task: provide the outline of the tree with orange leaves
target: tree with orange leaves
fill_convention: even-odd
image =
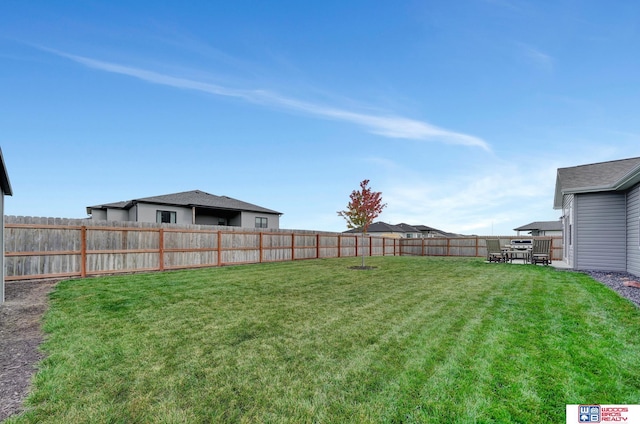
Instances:
[[[387,205],[382,203],[381,192],[374,192],[368,186],[370,180],[366,179],[360,183],[360,190],[355,190],[351,193],[349,202],[345,211],[338,211],[338,215],[344,218],[347,222],[348,229],[361,229],[362,237],[362,246],[364,247],[364,237],[367,232],[369,226],[380,214]],[[362,247],[362,267],[364,268],[365,259],[364,250]]]

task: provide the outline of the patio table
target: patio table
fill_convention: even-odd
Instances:
[[[531,248],[527,246],[515,247],[511,245],[507,245],[503,250],[506,254],[510,262],[512,263],[514,259],[522,259],[526,264],[531,262],[530,258],[531,254]]]

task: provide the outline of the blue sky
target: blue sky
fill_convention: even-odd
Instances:
[[[633,1],[523,1],[519,0],[258,2],[253,1],[7,1],[0,3],[0,142],[14,193],[6,202],[5,214],[84,218],[86,206],[197,189],[235,198],[282,212],[281,228],[344,231],[347,225],[335,212],[346,208],[350,193],[366,178],[388,205],[379,219],[386,222],[420,224],[463,234],[513,234],[513,228],[535,221],[558,219],[560,212],[552,208],[556,171],[560,167],[640,156],[640,3]]]

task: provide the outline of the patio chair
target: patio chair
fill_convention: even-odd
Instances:
[[[500,245],[500,239],[486,239],[487,259],[490,262],[506,262],[507,258],[506,253],[502,249]]]
[[[543,263],[541,264],[547,265],[551,264],[551,239],[534,239],[533,246],[531,254],[531,263],[534,264]]]

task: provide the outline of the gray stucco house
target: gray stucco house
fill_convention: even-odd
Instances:
[[[514,231],[516,231],[519,236],[521,232],[525,231],[532,236],[561,236],[563,228],[561,219],[554,221],[537,221],[515,228]]]
[[[11,196],[13,194],[10,183],[4,160],[1,149],[0,152],[0,189],[2,193],[0,195],[0,221],[1,219],[0,228],[0,235],[2,239],[2,253],[0,256],[0,266],[2,270],[0,286],[0,303],[3,303],[5,299],[5,285],[4,276],[5,272],[4,259],[4,254],[5,250],[4,243],[4,197],[7,195]]]
[[[553,208],[562,210],[563,235],[563,259],[571,268],[582,270],[625,271],[640,277],[640,157],[583,165],[558,169]]]
[[[395,238],[418,238],[441,237],[455,237],[459,235],[448,233],[434,228],[423,225],[410,225],[405,223],[395,224],[389,224],[379,221],[371,224],[368,229],[367,234]],[[354,233],[361,234],[361,228],[356,228],[343,232],[346,233]]]
[[[164,223],[231,226],[253,228],[264,228],[279,229],[279,219],[282,213],[249,203],[225,196],[218,196],[198,190],[155,196],[87,207],[87,213],[92,219],[101,220]]]
[[[369,225],[367,232],[368,235],[373,235],[385,237],[398,238],[403,238],[407,230],[397,225],[389,224],[382,222],[374,222]],[[343,232],[346,234],[362,234],[362,228],[354,228]]]

